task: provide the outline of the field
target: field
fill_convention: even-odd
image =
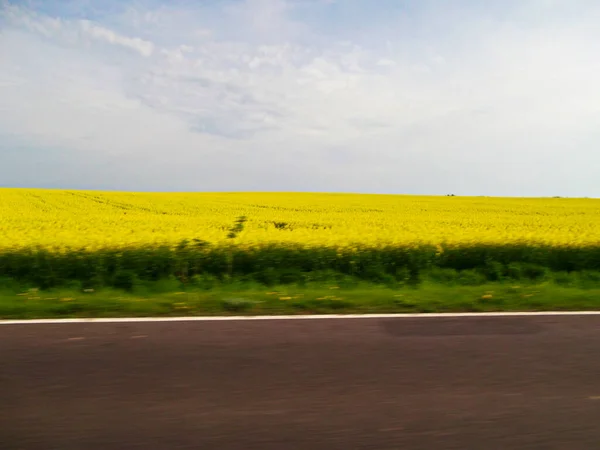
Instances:
[[[567,296],[594,308],[600,283],[600,199],[452,197],[287,193],[136,193],[22,189],[0,189],[0,291],[9,294],[0,305],[26,315],[27,307],[15,303],[14,295],[32,299],[30,306],[44,298],[25,293],[61,289],[71,298],[74,292],[98,292],[102,289],[124,291],[133,296],[173,292],[262,292],[265,286],[276,287],[283,292],[291,286],[304,290],[335,310],[345,303],[319,291],[333,286],[363,292],[379,289],[429,288],[429,292],[457,292],[458,287],[487,286],[478,297],[487,297],[488,283],[542,284],[549,299],[548,283],[570,290]],[[232,238],[230,231],[241,215],[247,220]],[[87,307],[71,309],[60,302],[57,310],[85,313]],[[523,297],[520,304],[534,308],[530,297]],[[396,300],[382,309],[402,309]],[[467,301],[460,301],[464,309],[475,308]],[[487,307],[505,308],[488,300]],[[578,295],[575,289],[585,289],[585,294]],[[53,303],[50,299],[40,311]],[[361,310],[355,303],[351,310]]]
[[[185,239],[200,239],[215,244],[224,243],[229,229],[238,216],[246,216],[248,220],[244,231],[235,242],[241,246],[271,243],[289,243],[315,247],[351,247],[355,245],[374,247],[385,245],[410,246],[425,244],[458,246],[523,244],[529,245],[581,247],[600,246],[600,199],[544,199],[327,194],[231,193],[201,193],[195,194],[84,192],[79,191],[2,189],[0,193],[0,248],[20,248],[39,245],[56,250],[66,247],[96,249],[137,245],[176,244]]]

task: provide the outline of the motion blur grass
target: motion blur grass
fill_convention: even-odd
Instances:
[[[515,285],[510,283],[488,283],[478,286],[456,285],[450,287],[441,283],[426,281],[417,288],[395,289],[391,287],[362,282],[346,287],[313,284],[301,287],[288,285],[276,286],[266,289],[260,285],[244,283],[219,286],[209,290],[190,288],[184,291],[152,292],[145,290],[129,292],[112,289],[85,292],[76,289],[26,290],[17,291],[4,289],[0,293],[0,319],[62,318],[77,317],[120,317],[242,315],[352,313],[403,313],[460,312],[597,310],[600,299],[600,287],[590,288],[570,287],[553,283]]]

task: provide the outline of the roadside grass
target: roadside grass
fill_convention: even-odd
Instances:
[[[106,288],[95,290],[77,286],[44,290],[16,285],[4,285],[0,292],[0,319],[62,318],[74,317],[85,318],[116,317],[244,315],[359,313],[406,313],[459,312],[600,310],[600,286],[595,284],[590,286],[570,285],[556,280],[520,283],[515,281],[489,282],[476,285],[460,285],[427,279],[417,287],[378,284],[348,280],[344,283],[327,281],[311,283],[279,285],[268,287],[255,282],[238,281],[205,288],[166,281],[136,286],[129,290]]]

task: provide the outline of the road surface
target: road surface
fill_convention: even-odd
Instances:
[[[217,449],[314,449],[424,449],[490,450],[539,449],[589,450],[600,447],[600,316],[544,317],[424,318],[130,323],[95,323],[19,325],[0,325],[0,448],[4,450]]]

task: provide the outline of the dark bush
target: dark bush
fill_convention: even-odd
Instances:
[[[375,248],[360,246],[352,250],[323,247],[307,247],[299,245],[259,245],[249,248],[230,246],[197,245],[192,242],[186,242],[174,247],[160,246],[145,246],[93,251],[78,250],[56,253],[38,247],[0,252],[0,278],[14,280],[19,284],[43,288],[64,286],[71,281],[79,281],[84,288],[112,286],[130,290],[139,280],[147,282],[176,278],[181,282],[210,287],[227,279],[255,280],[263,284],[302,283],[309,281],[326,281],[349,277],[377,283],[417,286],[424,276],[447,283],[479,282],[479,274],[457,275],[466,271],[476,271],[490,281],[500,281],[505,278],[540,281],[548,278],[551,272],[580,272],[580,282],[589,285],[600,284],[596,274],[600,272],[600,247],[575,248],[516,245],[445,247],[441,253],[433,246],[410,247],[388,246]]]

